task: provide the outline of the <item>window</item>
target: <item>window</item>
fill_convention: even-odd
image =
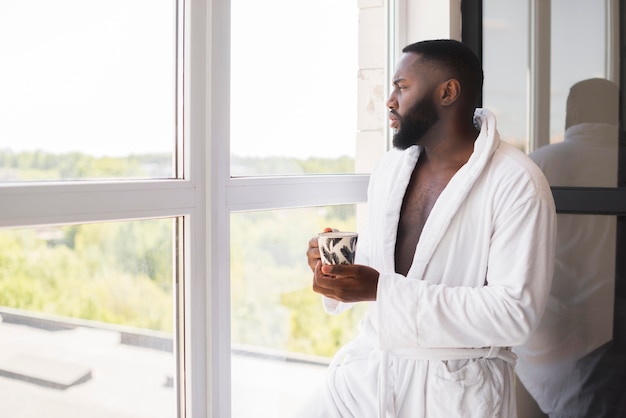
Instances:
[[[254,411],[272,410],[275,417],[293,417],[320,383],[331,356],[353,337],[364,312],[361,306],[339,316],[327,315],[322,308],[319,295],[311,291],[311,273],[303,256],[308,239],[328,224],[343,230],[356,230],[356,209],[355,205],[336,206],[235,213],[231,215],[231,269],[232,405],[233,417],[254,417]]]
[[[483,100],[484,106],[494,112],[498,122],[498,130],[503,140],[525,150],[528,136],[527,118],[528,74],[528,2],[524,0],[513,2],[509,4],[491,0],[483,0],[483,29],[484,33],[483,44],[483,59],[484,79]],[[518,51],[514,54],[506,53],[511,50]]]
[[[229,176],[225,181],[227,208],[229,213],[230,267],[222,273],[229,277],[230,323],[228,328],[232,349],[228,362],[231,379],[227,389],[221,388],[220,399],[230,395],[229,407],[233,417],[249,417],[254,411],[271,409],[277,417],[294,416],[320,381],[330,358],[353,334],[364,310],[357,309],[339,317],[328,316],[321,307],[320,296],[311,291],[311,273],[306,263],[305,251],[308,240],[326,226],[347,230],[357,230],[357,204],[364,201],[368,177],[367,173],[385,150],[384,70],[386,53],[384,35],[386,12],[382,2],[282,1],[268,4],[245,0],[233,0],[231,4],[230,115],[230,142],[225,136],[216,152],[230,160]]]
[[[562,142],[566,125],[566,101],[571,87],[575,84],[586,79],[597,78],[605,78],[609,73],[607,66],[609,32],[611,28],[607,26],[608,2],[594,1],[556,1],[551,2],[551,72],[550,82],[551,86],[550,105],[550,143]],[[614,103],[608,103],[607,107],[617,109],[617,94]],[[617,113],[611,109],[605,109],[606,112]],[[578,26],[579,30],[574,29]]]
[[[88,2],[65,0],[50,2],[34,0],[0,6],[0,59],[4,64],[0,70],[0,238],[4,247],[0,277],[2,291],[0,332],[8,342],[0,355],[0,387],[7,396],[0,397],[0,409],[24,416],[41,416],[43,410],[92,416],[94,411],[152,417],[201,416],[207,402],[190,394],[206,390],[206,374],[188,369],[192,361],[202,370],[207,348],[191,341],[204,341],[204,301],[192,296],[203,293],[205,270],[204,258],[189,255],[205,252],[205,230],[204,176],[198,173],[204,165],[204,135],[200,134],[204,112],[204,91],[197,106],[184,105],[182,98],[195,101],[195,93],[190,93],[191,78],[204,79],[204,71],[184,60],[199,37],[191,37],[191,23],[183,10],[197,4],[163,0],[156,1]],[[183,79],[182,65],[187,65],[187,79]]]
[[[59,0],[52,2],[40,0],[27,0],[1,6],[0,21],[0,54],[3,64],[0,71],[0,181],[66,180],[104,178],[170,178],[174,176],[176,125],[176,23],[176,4],[174,0],[92,1]]]
[[[175,287],[172,262],[175,219],[146,220],[0,230],[0,244],[3,249],[0,259],[0,336],[4,342],[0,357],[0,405],[7,416],[91,416],[96,409],[100,415],[140,416],[170,418],[176,415],[176,363],[173,350]]]
[[[231,168],[231,175],[294,175],[328,173],[353,173],[356,148],[357,107],[356,102],[358,60],[357,29],[359,8],[356,1],[335,2],[330,0],[312,2],[301,0],[281,0],[269,3],[250,0],[232,0],[231,5]]]

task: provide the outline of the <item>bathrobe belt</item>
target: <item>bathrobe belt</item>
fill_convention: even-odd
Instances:
[[[516,363],[517,356],[512,352],[510,347],[486,347],[482,348],[424,348],[381,350],[381,361],[379,367],[378,394],[379,412],[379,418],[385,418],[388,394],[387,391],[387,376],[389,361],[389,356],[392,355],[398,358],[418,360],[459,360],[485,358],[490,359],[499,358],[513,365]]]

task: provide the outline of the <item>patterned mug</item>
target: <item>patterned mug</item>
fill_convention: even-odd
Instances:
[[[355,256],[358,236],[357,232],[349,232],[336,231],[332,232],[326,232],[318,234],[318,242],[322,264],[353,264]]]

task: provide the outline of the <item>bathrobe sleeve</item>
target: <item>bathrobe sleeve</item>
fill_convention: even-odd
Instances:
[[[377,301],[379,312],[379,340],[382,348],[389,349],[425,347],[461,347],[515,346],[524,342],[538,324],[547,300],[552,278],[556,229],[554,204],[547,184],[539,192],[525,193],[505,199],[510,206],[493,215],[492,229],[485,239],[485,274],[481,277],[462,277],[476,273],[467,270],[457,248],[451,250],[445,274],[461,277],[434,277],[424,278],[406,277],[393,273],[383,273],[379,279]],[[478,243],[479,239],[461,246],[473,254]],[[450,286],[450,282],[470,284]],[[450,249],[438,249],[442,254]]]
[[[346,302],[341,302],[331,298],[322,295],[322,303],[324,308],[326,312],[330,314],[337,315],[349,309],[357,303],[355,302],[348,303]]]

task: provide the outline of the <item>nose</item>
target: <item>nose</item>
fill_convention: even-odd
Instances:
[[[397,100],[396,96],[395,91],[392,91],[387,100],[386,103],[387,108],[391,110],[397,109]]]

